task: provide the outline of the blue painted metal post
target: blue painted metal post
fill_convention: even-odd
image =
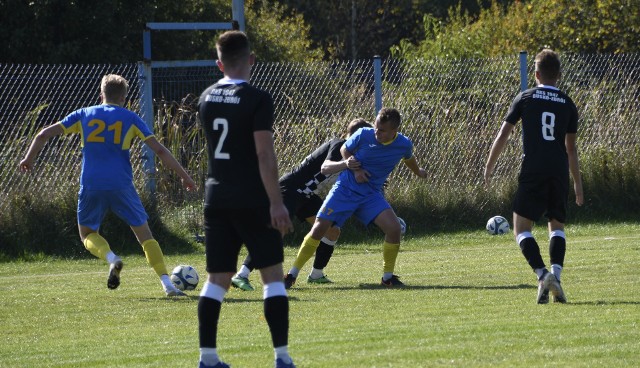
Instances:
[[[374,83],[375,105],[375,110],[374,115],[377,115],[382,108],[382,80],[381,63],[381,59],[379,55],[375,55],[373,59],[374,69]]]
[[[521,91],[527,90],[528,86],[528,78],[527,57],[527,52],[525,51],[521,51],[519,55],[520,55],[520,71],[521,87]]]
[[[244,4],[244,0],[232,0],[232,16],[233,20],[237,21],[239,26],[239,30],[244,32],[245,31],[245,27]]]
[[[154,132],[154,117],[153,106],[151,65],[150,61],[138,62],[138,68],[139,80],[141,84],[140,110],[143,119],[152,132]],[[143,169],[147,177],[146,188],[149,193],[154,194],[156,191],[156,185],[155,154],[147,145],[143,145],[142,150]]]

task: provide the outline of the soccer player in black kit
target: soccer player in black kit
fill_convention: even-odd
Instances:
[[[324,143],[311,153],[298,165],[279,180],[284,202],[291,216],[296,216],[299,220],[313,224],[317,213],[322,206],[323,200],[316,192],[320,184],[324,183],[341,171],[347,168],[355,169],[360,166],[359,162],[354,158],[343,160],[340,149],[348,137],[363,127],[373,127],[361,117],[351,121],[347,126],[343,137],[332,139]],[[332,282],[323,272],[333,253],[335,245],[340,234],[340,228],[333,226],[327,231],[315,253],[313,269],[307,280],[310,283],[323,284]],[[249,254],[243,263],[240,270],[232,279],[232,285],[242,290],[248,291],[253,290],[248,278],[250,273],[254,268]],[[309,259],[305,258],[303,264]]]
[[[271,95],[248,84],[255,57],[251,52],[248,38],[242,31],[229,31],[222,34],[216,42],[218,58],[217,64],[225,77],[203,91],[199,101],[199,119],[206,136],[208,155],[208,171],[205,186],[204,220],[207,280],[200,294],[198,309],[200,352],[200,367],[226,368],[230,366],[220,360],[217,350],[217,330],[222,301],[231,284],[231,279],[236,270],[240,247],[245,244],[256,268],[260,270],[264,288],[264,316],[268,324],[275,353],[275,368],[295,367],[288,352],[289,302],[283,280],[283,235],[292,229],[292,224],[280,192],[277,164],[273,141],[274,106]]]
[[[538,278],[537,304],[545,304],[549,302],[549,291],[551,291],[555,302],[566,303],[567,299],[560,283],[560,276],[563,268],[566,249],[566,242],[564,228],[569,190],[569,174],[573,179],[577,206],[583,205],[583,190],[576,144],[578,116],[577,108],[571,99],[555,86],[560,78],[560,62],[558,54],[551,50],[545,49],[535,56],[535,74],[537,87],[521,92],[514,100],[498,134],[493,143],[484,172],[485,183],[489,185],[497,160],[517,122],[522,119],[523,155],[517,190],[513,204],[514,234],[524,256]],[[551,272],[549,272],[542,258],[538,244],[531,233],[533,225],[543,214],[548,219],[549,249]]]

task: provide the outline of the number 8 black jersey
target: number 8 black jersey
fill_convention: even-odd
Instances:
[[[554,175],[568,175],[568,161],[565,143],[565,134],[577,132],[578,114],[576,106],[568,96],[553,86],[541,86],[521,92],[514,100],[505,119],[509,123],[514,125],[522,118],[523,153],[521,173],[538,173]]]
[[[208,170],[205,188],[205,205],[217,208],[252,208],[269,206],[269,201],[260,176],[253,132],[263,130],[272,131],[274,120],[274,109],[273,100],[270,94],[241,81],[223,79],[205,90],[199,98],[199,119],[206,136],[208,155]]]

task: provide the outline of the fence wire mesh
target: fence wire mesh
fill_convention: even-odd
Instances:
[[[403,115],[402,132],[413,140],[418,161],[430,174],[427,181],[416,185],[410,171],[401,165],[392,175],[388,195],[392,201],[413,196],[423,185],[429,192],[472,197],[482,190],[482,173],[488,151],[512,100],[519,91],[520,81],[518,56],[482,59],[442,59],[415,61],[382,60],[382,86],[383,106],[397,108]],[[137,64],[107,65],[25,65],[1,64],[0,69],[0,182],[1,188],[0,211],[9,211],[12,197],[34,193],[58,193],[77,189],[81,156],[78,138],[58,139],[50,142],[40,155],[36,174],[25,176],[16,174],[18,163],[34,136],[42,127],[58,120],[74,109],[99,103],[99,81],[104,74],[115,73],[122,75],[130,81],[129,109],[140,112],[141,85]],[[347,62],[275,63],[259,63],[254,66],[251,83],[269,91],[274,97],[276,112],[275,139],[281,174],[290,169],[324,141],[341,134],[345,125],[356,116],[372,121],[375,116],[373,60],[360,60]],[[624,163],[637,163],[640,155],[638,140],[640,129],[640,55],[584,55],[562,54],[563,74],[559,87],[573,98],[580,112],[579,147],[584,162],[607,151]],[[206,172],[205,140],[197,123],[196,105],[200,92],[222,76],[216,67],[153,68],[154,130],[160,141],[167,146],[190,172],[198,183],[203,183]],[[185,195],[174,175],[158,165],[154,178],[160,203],[190,208],[185,214],[197,225],[201,216],[202,192]],[[513,182],[519,167],[521,145],[518,128],[498,163],[496,181]],[[142,155],[139,142],[131,152],[137,185],[142,189],[149,178],[142,170]],[[533,75],[532,55],[529,59],[529,76]],[[484,204],[480,203],[475,210],[481,211]]]

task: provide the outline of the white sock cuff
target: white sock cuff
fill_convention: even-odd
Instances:
[[[287,293],[285,287],[284,282],[279,281],[275,282],[274,282],[263,285],[263,299],[266,299],[270,297],[281,296],[287,296]]]
[[[549,237],[550,239],[554,237],[560,237],[566,239],[566,237],[564,231],[560,230],[554,230],[549,233]]]
[[[201,291],[200,296],[216,300],[222,303],[227,290],[220,286],[207,281],[203,287]]]
[[[325,237],[323,237],[320,241],[326,244],[331,246],[335,246],[337,240],[332,241]]]
[[[522,232],[516,236],[516,241],[518,245],[522,242],[521,241],[527,238],[533,238],[533,236],[531,232]]]

